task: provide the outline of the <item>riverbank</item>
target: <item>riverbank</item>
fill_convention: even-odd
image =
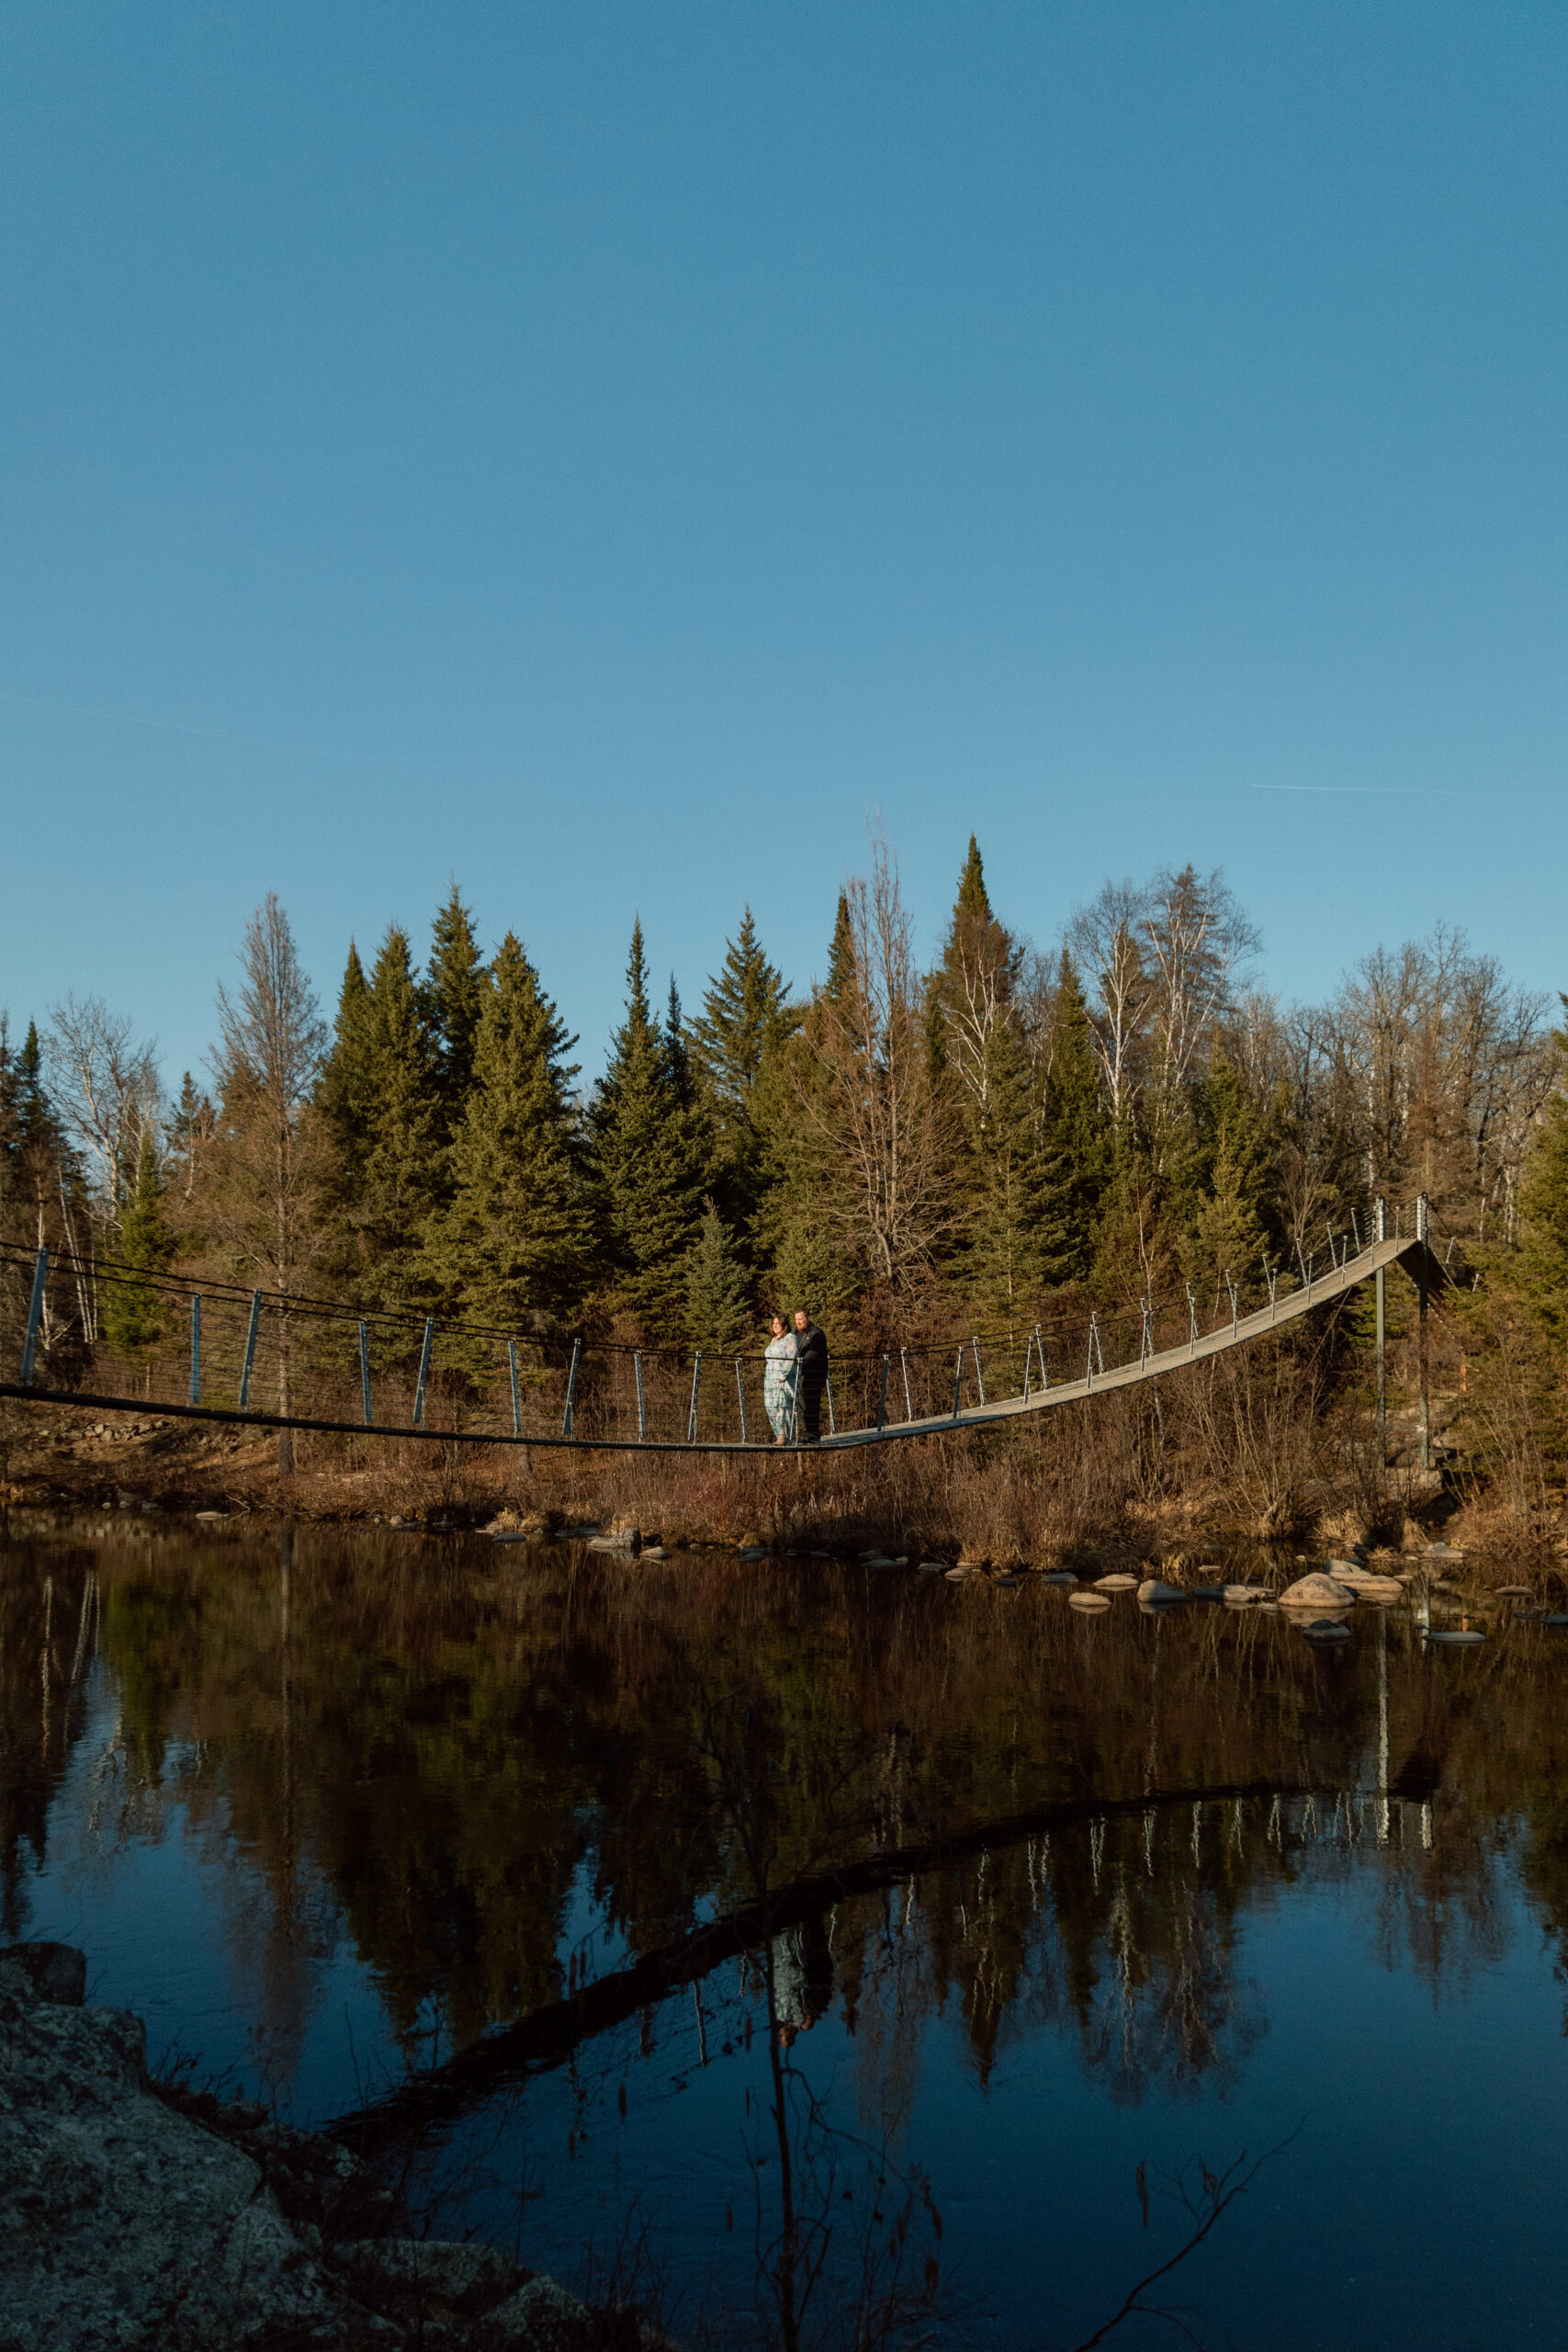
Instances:
[[[1298,1551],[1418,1550],[1439,1537],[1511,1570],[1526,1554],[1543,1575],[1568,1568],[1568,1534],[1557,1527],[1524,1526],[1471,1482],[1416,1465],[1414,1429],[1393,1417],[1391,1466],[1373,1476],[1363,1463],[1336,1465],[1326,1431],[1312,1462],[1299,1445],[1294,1467],[1271,1454],[1227,1481],[1168,1432],[1162,1459],[1152,1467],[1136,1406],[1115,1395],[1035,1424],[838,1454],[792,1453],[784,1459],[570,1453],[553,1449],[298,1434],[290,1469],[282,1471],[273,1435],[147,1413],[113,1415],[32,1404],[0,1408],[0,1507],[60,1521],[155,1518],[166,1513],[213,1526],[249,1521],[393,1526],[451,1533],[488,1529],[631,1531],[660,1547],[868,1548],[1000,1569],[1072,1565],[1113,1550],[1157,1564],[1227,1544],[1263,1542]]]
[[[446,2352],[633,2352],[664,2343],[629,2308],[587,2307],[562,2287],[480,2242],[446,2243],[400,2234],[396,2198],[344,2147],[279,2122],[259,2105],[225,2101],[149,2077],[142,2022],[126,2010],[84,2006],[85,1957],[65,1945],[35,1943],[0,1950],[0,2347],[8,2352],[264,2352],[412,2345]]]

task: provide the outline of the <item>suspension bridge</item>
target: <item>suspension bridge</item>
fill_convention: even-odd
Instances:
[[[73,1408],[254,1429],[477,1445],[779,1456],[761,1401],[762,1355],[627,1345],[573,1333],[518,1332],[465,1318],[410,1316],[219,1281],[188,1282],[83,1255],[0,1247],[0,1368],[8,1359],[17,1376],[0,1380],[0,1396]],[[825,1397],[827,1427],[815,1451],[840,1452],[1000,1425],[1161,1378],[1253,1342],[1373,1283],[1379,1418],[1384,1423],[1384,1275],[1400,1265],[1415,1281],[1420,1303],[1423,1458],[1426,1454],[1426,1316],[1429,1291],[1447,1272],[1432,1250],[1425,1197],[1392,1211],[1381,1201],[1343,1232],[1325,1227],[1324,1248],[1246,1286],[1227,1277],[1212,1299],[1194,1291],[1016,1329],[835,1357]],[[139,1346],[112,1345],[116,1301],[133,1303]]]

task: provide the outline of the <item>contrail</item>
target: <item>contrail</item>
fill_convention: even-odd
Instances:
[[[0,704],[34,709],[123,727],[175,733],[189,738],[227,742],[317,759],[358,763],[375,763],[375,755],[344,751],[333,751],[268,736],[124,713],[29,695],[0,691]]]
[[[1254,784],[1249,788],[1256,792],[1325,794],[1391,797],[1478,797],[1473,791],[1450,787],[1359,786],[1348,785]]]

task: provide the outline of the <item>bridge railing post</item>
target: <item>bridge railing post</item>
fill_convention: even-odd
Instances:
[[[901,1346],[899,1351],[902,1378],[906,1405],[906,1420],[911,1422],[914,1419],[907,1348]]]
[[[563,1412],[562,1437],[570,1438],[573,1434],[575,1387],[581,1361],[582,1342],[580,1336],[573,1339]]]
[[[694,1353],[693,1378],[690,1402],[687,1443],[694,1443],[696,1439],[698,1405],[703,1351],[699,1348]]]
[[[742,1360],[738,1357],[735,1361],[735,1368],[739,1404],[741,1443],[749,1443],[749,1438]]]
[[[647,1442],[646,1405],[641,1351],[634,1351],[634,1365],[639,1443]]]
[[[952,1418],[955,1422],[958,1418],[963,1374],[964,1352],[961,1347],[956,1355]]]
[[[890,1366],[890,1359],[887,1353],[883,1353],[880,1389],[876,1423],[877,1434],[881,1435],[886,1423],[886,1403]]]
[[[972,1339],[972,1346],[976,1368],[977,1391],[980,1406],[985,1407],[987,1400],[981,1356],[977,1336]]]
[[[36,1259],[22,1354],[20,1382],[25,1388],[32,1385],[36,1346],[42,1315],[50,1254],[46,1249],[39,1249]]]
[[[521,1438],[522,1429],[520,1387],[515,1339],[508,1337],[507,1351],[513,1435]],[[369,1418],[367,1406],[367,1419]]]
[[[248,1410],[250,1388],[258,1339],[262,1306],[262,1291],[258,1288],[253,1292],[238,1395],[238,1409],[243,1413]]]
[[[425,1322],[417,1376],[412,1419],[412,1426],[417,1429],[423,1426],[426,1388],[433,1344],[434,1329],[434,1317],[427,1317]]]

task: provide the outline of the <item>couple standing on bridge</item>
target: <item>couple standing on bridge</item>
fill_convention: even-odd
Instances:
[[[807,1444],[819,1443],[821,1406],[829,1377],[829,1350],[825,1335],[803,1306],[794,1310],[794,1330],[787,1328],[784,1317],[776,1313],[772,1319],[773,1337],[764,1354],[763,1399],[776,1445],[795,1441]]]

